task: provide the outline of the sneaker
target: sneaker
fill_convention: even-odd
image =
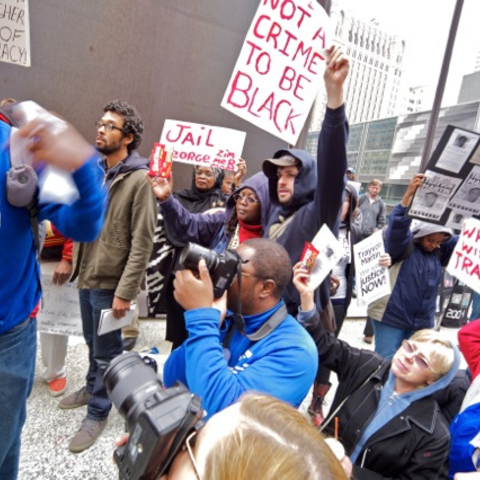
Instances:
[[[100,435],[107,424],[108,419],[100,420],[91,419],[87,417],[83,420],[80,428],[70,442],[68,449],[74,453],[78,453],[90,448]]]
[[[56,397],[61,395],[65,393],[67,386],[67,381],[66,377],[62,377],[64,378],[58,378],[48,382],[48,392],[49,392],[51,396]]]
[[[77,391],[62,399],[59,403],[59,408],[64,409],[71,409],[80,407],[87,404],[89,399],[91,395],[86,391],[86,387],[82,387],[81,389]]]

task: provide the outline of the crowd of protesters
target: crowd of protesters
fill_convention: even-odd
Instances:
[[[110,309],[115,320],[134,314],[134,302],[146,276],[151,310],[167,311],[167,337],[174,346],[163,370],[165,387],[181,382],[204,402],[206,427],[193,429],[165,478],[297,478],[348,478],[459,478],[479,468],[478,375],[480,334],[475,320],[459,331],[460,348],[468,364],[468,392],[455,388],[461,355],[456,345],[433,329],[442,266],[448,261],[458,238],[449,228],[422,222],[413,226],[407,211],[415,192],[423,187],[424,174],[414,175],[401,201],[387,218],[379,180],[373,178],[362,196],[347,161],[348,125],[342,91],[349,69],[349,59],[338,46],[328,49],[324,77],[327,107],[315,157],[303,150],[280,149],[262,163],[262,171],[245,179],[246,165],[242,159],[233,175],[205,166],[195,166],[191,189],[173,191],[173,180],[148,175],[148,160],[137,154],[144,128],[136,108],[121,100],[108,103],[97,123],[96,151],[67,123],[55,131],[45,119],[24,124],[19,131],[34,159],[63,169],[73,180],[79,195],[73,203],[38,203],[39,185],[25,204],[14,204],[7,177],[14,162],[13,148],[1,150],[2,184],[0,188],[3,293],[0,315],[0,372],[5,380],[0,391],[1,410],[0,479],[17,478],[21,433],[35,369],[36,317],[41,296],[39,255],[42,227],[56,232],[60,240],[53,284],[77,280],[83,332],[89,353],[85,384],[63,396],[69,390],[65,374],[66,337],[42,334],[42,357],[47,368],[45,376],[51,395],[63,397],[58,404],[63,410],[87,406],[86,417],[68,444],[72,454],[91,448],[105,427],[112,404],[102,378],[111,361],[135,345],[138,329],[122,336],[120,328],[103,335],[98,332],[103,309]],[[355,292],[353,245],[382,229],[386,252],[379,265],[389,268],[392,292],[368,306],[368,317],[375,334],[375,351],[356,349],[337,338]],[[309,286],[310,273],[301,256],[305,246],[325,224],[346,247],[344,256],[316,289]],[[178,259],[189,241],[231,260],[235,270],[225,287],[217,284],[205,259],[188,269]],[[16,102],[0,111],[0,144],[12,144]],[[338,383],[328,415],[322,409],[331,371],[337,375]],[[295,411],[312,389],[311,424]],[[327,448],[324,437],[335,437],[340,450]],[[19,369],[16,353],[21,349],[24,363]],[[365,330],[365,341],[373,342],[373,332]],[[7,250],[6,243],[13,236],[18,241]],[[43,257],[51,246],[48,234]],[[34,216],[30,208],[32,202],[38,205]],[[188,442],[197,434],[195,448]],[[268,457],[258,452],[269,449]]]

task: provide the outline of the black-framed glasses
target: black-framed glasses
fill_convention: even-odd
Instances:
[[[117,130],[121,131],[123,134],[123,128],[118,127],[112,124],[107,123],[103,123],[100,121],[96,121],[95,124],[97,130],[98,130],[103,127],[106,132],[111,133],[114,129]]]
[[[259,200],[259,199],[253,196],[249,195],[241,195],[240,193],[236,193],[232,195],[232,196],[236,203],[237,202],[246,203],[250,205],[261,202]]]
[[[410,354],[414,354],[413,357],[415,361],[419,368],[423,370],[428,370],[432,371],[435,375],[437,373],[430,365],[424,357],[416,352],[417,351],[413,343],[406,339],[402,341],[402,347],[406,352]]]
[[[195,459],[193,452],[193,445],[191,445],[192,440],[194,439],[198,432],[198,430],[194,430],[186,439],[185,442],[185,446],[190,460],[197,479],[197,480],[201,480],[201,477],[199,471],[198,465]]]

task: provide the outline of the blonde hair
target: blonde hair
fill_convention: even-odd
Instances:
[[[254,479],[271,480],[284,479],[307,480],[324,480],[347,479],[345,472],[323,438],[301,413],[285,403],[266,395],[246,394],[240,402],[240,418],[239,425],[210,451],[207,457],[204,478],[208,480],[250,480]]]
[[[437,372],[437,378],[439,378],[446,374],[450,369],[454,361],[454,351],[452,345],[441,333],[431,329],[424,329],[416,332],[411,336],[410,340],[421,343],[432,343],[436,345],[436,348],[431,352],[430,359],[432,362],[432,368]]]

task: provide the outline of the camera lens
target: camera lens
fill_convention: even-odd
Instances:
[[[193,243],[188,243],[184,248],[180,256],[179,263],[181,265],[185,268],[195,271],[198,271],[198,265],[199,261],[203,258],[206,262],[207,267],[211,275],[215,270],[218,264],[218,255],[213,251],[205,248]]]
[[[120,413],[126,420],[129,429],[135,424],[139,416],[144,409],[146,401],[155,396],[156,391],[161,396],[164,394],[162,384],[159,378],[151,367],[147,366],[141,356],[136,353],[125,353],[114,358],[110,363],[103,376],[103,381],[106,387],[109,397]]]

